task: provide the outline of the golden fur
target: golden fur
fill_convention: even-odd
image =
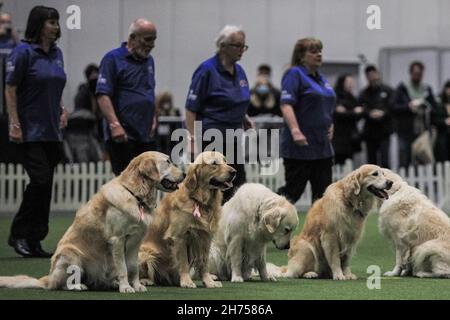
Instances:
[[[379,228],[382,233],[393,242],[396,250],[396,262],[393,270],[385,273],[386,276],[403,276],[412,274],[413,276],[431,278],[450,278],[450,219],[443,211],[438,208],[419,190],[409,185],[398,175],[389,170],[384,169],[386,176],[394,182],[393,186],[389,192],[390,196],[388,200],[382,202],[379,211]]]
[[[242,282],[249,279],[253,268],[257,269],[262,281],[276,281],[274,275],[268,273],[266,269],[266,246],[268,242],[272,241],[278,249],[288,249],[292,233],[298,225],[298,217],[296,208],[284,197],[278,195],[263,185],[255,183],[246,183],[240,187],[236,193],[223,207],[223,211],[218,230],[214,238],[210,252],[209,267],[210,273],[214,274],[221,280],[230,280],[234,282]]]
[[[170,163],[168,156],[158,152],[145,152],[133,159],[128,166],[120,175],[104,185],[87,203],[79,209],[72,224],[59,242],[56,251],[52,257],[49,275],[38,280],[27,276],[5,277],[0,277],[0,286],[20,288],[42,288],[56,290],[60,289],[67,290],[107,289],[118,288],[120,292],[126,292],[145,291],[147,289],[139,283],[137,263],[137,258],[139,246],[152,219],[152,213],[156,203],[156,190],[172,191],[184,177],[181,171]],[[72,282],[70,272],[81,270],[80,282]],[[139,210],[144,210],[144,216]]]
[[[212,237],[216,231],[221,212],[222,191],[232,186],[231,182],[235,174],[235,170],[226,164],[224,156],[217,152],[203,152],[196,159],[194,163],[190,166],[185,180],[177,191],[164,197],[156,210],[155,221],[149,228],[139,252],[139,263],[141,282],[147,285],[151,284],[164,285],[178,285],[182,287],[195,288],[196,286],[190,275],[190,270],[193,266],[207,288],[220,287],[221,283],[213,280],[207,269],[208,263],[208,255]],[[194,217],[193,212],[196,205],[199,205],[200,217]]]
[[[286,277],[323,278],[331,278],[335,280],[342,280],[357,279],[351,271],[350,262],[358,241],[362,234],[367,215],[377,201],[373,191],[379,197],[387,196],[385,190],[390,188],[393,183],[384,176],[380,167],[373,165],[364,165],[342,179],[330,185],[326,190],[323,197],[315,202],[307,214],[305,224],[300,234],[292,239],[290,249],[288,253],[288,266],[277,270],[275,266],[270,265],[269,270],[275,269],[279,276]]]

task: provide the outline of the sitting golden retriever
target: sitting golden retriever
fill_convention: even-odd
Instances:
[[[145,152],[133,159],[128,166],[120,175],[104,185],[91,199],[88,203],[79,209],[72,224],[59,242],[56,251],[52,257],[49,275],[37,280],[28,276],[0,277],[0,287],[19,288],[36,288],[72,290],[80,291],[90,289],[97,289],[104,290],[116,288],[121,292],[147,291],[139,282],[137,264],[138,250],[152,217],[152,213],[156,205],[156,195],[157,189],[165,191],[174,191],[185,176],[179,169],[172,165],[167,155],[157,152]],[[76,280],[77,276],[71,277],[71,272],[76,272],[80,271],[79,281]]]
[[[248,183],[241,186],[236,193],[224,206],[217,233],[214,238],[210,252],[209,271],[220,279],[235,282],[241,282],[250,279],[253,267],[257,270],[262,281],[276,281],[275,277],[266,271],[266,245],[271,240],[278,249],[288,249],[292,233],[296,228],[299,222],[296,208],[285,198],[276,194],[262,184]]]
[[[396,262],[393,270],[385,273],[386,276],[403,276],[412,274],[413,276],[431,278],[450,278],[450,218],[438,208],[419,190],[409,185],[398,175],[389,170],[384,169],[386,176],[394,182],[393,186],[389,192],[390,196],[388,200],[382,202],[379,211],[379,230],[387,237],[393,241],[396,251]]]
[[[212,238],[217,229],[221,211],[222,191],[232,187],[232,181],[235,176],[235,170],[226,164],[224,156],[218,152],[202,152],[189,167],[185,181],[180,186],[179,190],[164,197],[156,210],[155,220],[149,228],[139,252],[139,262],[140,276],[143,284],[174,285],[190,288],[196,287],[190,275],[190,270],[192,266],[207,288],[221,287],[221,283],[214,280],[208,271],[208,256]]]
[[[269,265],[269,270],[273,270],[281,277],[329,278],[336,280],[348,280],[358,278],[351,272],[350,261],[363,230],[367,215],[375,204],[377,198],[388,198],[386,191],[392,186],[392,182],[385,177],[381,168],[374,165],[364,165],[342,179],[330,185],[326,190],[323,197],[315,202],[307,214],[305,224],[300,234],[292,239],[290,249],[288,253],[288,266],[278,269],[274,265]]]

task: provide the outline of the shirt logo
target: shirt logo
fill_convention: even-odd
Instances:
[[[197,99],[197,95],[195,94],[194,93],[192,89],[189,91],[188,97],[188,101],[189,100],[195,101]]]
[[[239,83],[241,87],[248,87],[248,84],[246,80],[240,80]]]
[[[56,60],[56,64],[61,68],[63,68],[63,64],[61,60]]]
[[[148,69],[149,73],[152,74],[154,73],[154,71],[152,66],[149,66]]]
[[[281,94],[281,99],[292,99],[292,95],[285,90],[283,90]]]
[[[106,84],[107,82],[106,78],[102,76],[104,75],[100,74],[99,75],[98,81],[97,79],[98,84]]]
[[[8,61],[6,67],[6,71],[9,72],[14,72],[15,68],[15,65],[10,61]]]
[[[325,86],[327,89],[332,89],[331,85],[328,83],[326,83]]]
[[[383,91],[381,92],[380,93],[380,97],[384,99],[387,98],[387,92]]]

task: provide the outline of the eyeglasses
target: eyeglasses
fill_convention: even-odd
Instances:
[[[239,50],[247,51],[249,47],[247,46],[249,45],[245,45],[237,44],[229,43],[228,45],[233,47]]]

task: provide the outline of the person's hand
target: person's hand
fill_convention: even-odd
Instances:
[[[408,107],[415,113],[416,113],[420,106],[424,103],[423,99],[414,99],[409,102]]]
[[[22,143],[23,141],[23,136],[21,128],[19,124],[17,123],[11,123],[9,127],[9,137],[11,142],[18,143]]]
[[[303,133],[297,128],[295,128],[291,130],[291,132],[293,139],[294,143],[300,146],[307,146],[308,144],[307,138],[303,135]]]
[[[336,110],[337,113],[345,113],[347,111],[345,107],[342,105],[337,105]]]
[[[67,111],[63,108],[60,118],[60,128],[63,129],[67,127],[68,121]]]
[[[377,120],[383,117],[384,115],[384,111],[377,109],[373,109],[375,110],[370,111],[369,116],[374,119]]]
[[[446,125],[449,126],[450,126],[450,117],[447,117],[445,121]]]
[[[334,134],[334,126],[333,125],[328,129],[328,133],[327,135],[330,142],[333,138]]]
[[[121,125],[118,121],[116,121],[114,122],[109,124],[111,131],[111,135],[112,139],[116,142],[126,142],[128,139],[125,131]]]
[[[155,121],[154,120],[150,131],[150,136],[152,139],[155,135],[157,127],[157,122]]]
[[[250,119],[250,118],[246,116],[244,119],[244,130],[253,129],[255,129],[255,125],[254,121]]]
[[[364,110],[362,106],[358,106],[354,108],[353,111],[358,114],[362,113]]]

